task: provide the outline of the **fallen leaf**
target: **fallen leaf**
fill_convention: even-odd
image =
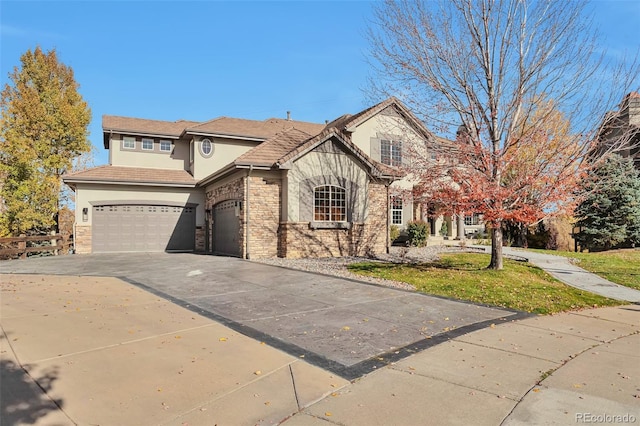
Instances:
[[[535,388],[534,387],[533,392],[540,392],[540,389],[539,388]]]
[[[270,401],[265,401],[264,404],[265,405],[267,406],[270,405]]]
[[[330,416],[332,415],[331,412],[325,412],[325,416],[329,417]]]
[[[260,375],[263,373],[259,370],[258,370],[254,372],[254,375]]]
[[[497,326],[495,324],[491,324],[490,327],[490,328],[494,328]]]
[[[349,326],[345,326],[341,328],[343,329],[342,330],[346,331],[350,330],[350,327]]]
[[[227,338],[225,337],[221,337],[220,336],[219,341],[224,342],[228,341],[227,340]]]

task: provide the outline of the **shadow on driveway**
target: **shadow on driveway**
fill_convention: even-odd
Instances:
[[[232,258],[186,254],[148,253],[105,254],[62,256],[0,263],[0,273],[25,273],[67,275],[114,276],[133,284],[247,335],[348,379],[354,379],[385,365],[457,336],[500,322],[522,318],[529,314],[467,303],[340,278],[293,270]]]

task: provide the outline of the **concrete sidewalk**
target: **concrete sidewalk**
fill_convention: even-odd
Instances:
[[[617,300],[640,303],[640,291],[611,282],[595,274],[589,272],[577,266],[565,257],[541,253],[515,248],[503,247],[503,254],[508,255],[515,256],[524,258],[534,265],[544,270],[557,279],[567,285]],[[490,252],[490,248],[482,247],[486,250]]]
[[[369,374],[351,383],[297,358],[242,335],[226,327],[115,278],[26,275],[3,275],[0,317],[3,333],[0,339],[1,385],[0,424],[72,425],[77,424],[124,425],[246,425],[283,423],[287,425],[365,425],[472,424],[476,425],[563,424],[586,423],[589,416],[624,416],[638,424],[640,415],[640,306],[632,305],[575,312],[501,323],[449,340]]]
[[[0,340],[1,390],[0,425],[41,425],[235,425],[274,424],[323,397],[346,386],[349,382],[280,351],[115,278],[12,275],[0,276],[2,291],[0,317],[3,333]]]

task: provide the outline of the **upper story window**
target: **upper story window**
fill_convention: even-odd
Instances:
[[[171,148],[172,144],[170,140],[160,140],[159,147],[160,151],[163,152],[171,152]]]
[[[314,221],[323,221],[342,222],[346,221],[346,192],[344,188],[330,185],[314,187]]]
[[[388,140],[382,139],[380,147],[381,161],[384,164],[398,167],[402,165],[402,141]]]
[[[124,136],[123,139],[123,148],[126,149],[135,149],[135,138],[133,137]]]
[[[203,139],[200,143],[200,151],[203,157],[209,157],[212,155],[213,151],[213,145],[210,139]]]
[[[154,148],[154,141],[153,139],[143,138],[142,141],[142,149],[145,150],[153,150]]]
[[[392,219],[391,223],[397,225],[402,225],[403,221],[402,220],[403,204],[402,197],[398,196],[392,196],[391,199],[391,219]]]

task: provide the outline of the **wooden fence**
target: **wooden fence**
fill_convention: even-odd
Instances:
[[[0,238],[0,259],[8,259],[17,257],[21,259],[25,259],[28,253],[43,252],[52,252],[53,255],[66,254],[70,252],[73,246],[73,238],[69,235],[53,234],[51,235],[27,236],[23,235],[16,237]]]

